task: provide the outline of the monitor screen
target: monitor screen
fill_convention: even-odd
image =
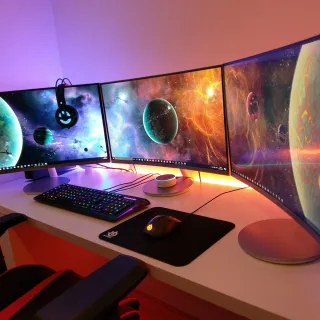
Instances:
[[[226,65],[224,70],[225,78],[225,94],[230,144],[231,162],[231,170],[269,195],[279,204],[283,204],[289,211],[306,222],[316,231],[320,232],[320,91],[320,38],[314,38],[290,46]]]
[[[137,79],[102,84],[103,101],[105,106],[111,149],[111,156],[113,161],[137,162],[148,164],[183,167],[191,167],[207,170],[218,170],[223,173],[228,173],[224,115],[221,70],[220,66],[205,69]]]
[[[67,104],[77,109],[79,116],[77,123],[72,128],[63,128],[57,122],[55,116],[57,106],[55,88],[6,92],[0,92],[0,173],[22,170],[29,170],[38,167],[72,163],[93,162],[108,158],[102,110],[100,100],[99,87],[96,83],[91,85],[71,86],[65,88],[65,96]]]

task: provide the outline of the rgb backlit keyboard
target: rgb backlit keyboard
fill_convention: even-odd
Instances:
[[[150,203],[147,199],[129,196],[118,193],[97,190],[95,189],[77,186],[70,184],[63,184],[34,197],[34,200],[49,205],[65,209],[74,212],[101,219],[109,221],[115,221],[128,214],[133,213],[150,204]]]

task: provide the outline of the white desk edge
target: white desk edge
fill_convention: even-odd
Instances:
[[[18,212],[22,212],[28,216],[28,223],[49,233],[95,252],[108,258],[112,258],[119,254],[128,254],[142,260],[148,265],[151,276],[161,281],[198,297],[209,302],[251,319],[316,319],[320,311],[320,305],[317,299],[320,295],[320,286],[316,285],[320,277],[320,266],[318,262],[306,265],[296,266],[285,266],[275,265],[257,260],[244,253],[238,245],[237,236],[240,230],[249,223],[263,219],[274,218],[289,218],[284,212],[273,203],[252,189],[234,192],[220,197],[197,212],[198,214],[234,222],[237,227],[186,267],[177,268],[98,239],[100,233],[114,226],[114,224],[38,203],[34,201],[32,196],[25,195],[22,190],[25,180],[20,178],[16,180],[6,182],[1,185],[0,203],[2,207]],[[143,194],[141,186],[122,192],[131,195],[148,198],[151,202],[151,207],[160,206],[188,212],[192,211],[216,195],[235,188],[227,186],[194,183],[190,191],[180,196],[165,198],[149,197]],[[136,176],[130,173],[109,172],[105,170],[94,170],[94,175],[86,175],[81,168],[76,171],[68,174],[71,179],[71,183],[101,189],[123,182],[132,181]]]

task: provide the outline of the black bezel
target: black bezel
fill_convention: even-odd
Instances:
[[[220,68],[221,72],[221,80],[223,103],[224,127],[225,134],[226,156],[227,161],[226,166],[226,170],[222,170],[211,168],[207,166],[203,167],[195,165],[182,165],[169,164],[165,163],[137,161],[130,159],[118,159],[117,157],[113,157],[112,152],[110,140],[108,138],[109,146],[109,157],[111,162],[114,163],[133,164],[138,165],[159,166],[164,167],[181,169],[198,171],[212,173],[224,175],[230,175],[229,158],[228,149],[227,131],[226,124],[226,117],[224,105],[224,93],[223,86],[224,88],[223,70],[222,65],[215,65],[217,66],[212,66],[201,68],[181,71],[163,74],[160,74],[135,78],[100,83],[102,100],[103,106],[105,108],[104,104],[103,93],[102,85],[133,81],[154,78],[179,74],[199,71],[217,68]],[[107,115],[105,111],[106,117],[106,127],[108,127]],[[109,138],[109,133],[107,137]]]
[[[97,86],[101,111],[103,123],[105,140],[106,141],[107,155],[104,157],[94,158],[90,158],[74,160],[69,160],[61,161],[54,163],[48,163],[48,165],[39,166],[33,167],[19,168],[15,168],[4,170],[0,170],[0,174],[4,174],[18,172],[32,171],[51,168],[76,165],[96,164],[101,163],[110,162],[110,157],[109,142],[108,138],[106,125],[105,110],[101,93],[99,83],[87,83],[89,84],[71,85],[66,87],[76,87],[93,86]],[[54,87],[45,87],[41,88],[22,90],[4,91],[0,92],[0,97],[3,93],[7,94],[9,93],[22,92],[34,91],[43,90],[51,90],[56,88]]]
[[[301,45],[318,40],[320,40],[320,34],[317,35],[300,41],[299,41],[280,47],[256,54],[243,58],[231,61],[232,62],[223,63],[222,66],[223,67],[233,64],[239,63],[241,62],[245,62],[246,60],[250,60],[265,54],[271,53],[288,49],[292,47],[292,46]]]

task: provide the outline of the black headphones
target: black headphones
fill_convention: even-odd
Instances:
[[[77,123],[79,115],[77,110],[73,107],[66,104],[65,96],[64,91],[66,85],[65,80],[68,78],[61,79],[59,78],[56,82],[55,90],[56,92],[56,98],[58,106],[58,110],[57,108],[55,115],[55,118],[58,124],[64,128],[71,128]],[[61,83],[59,85],[58,82],[60,79]],[[71,83],[69,79],[70,85]]]

